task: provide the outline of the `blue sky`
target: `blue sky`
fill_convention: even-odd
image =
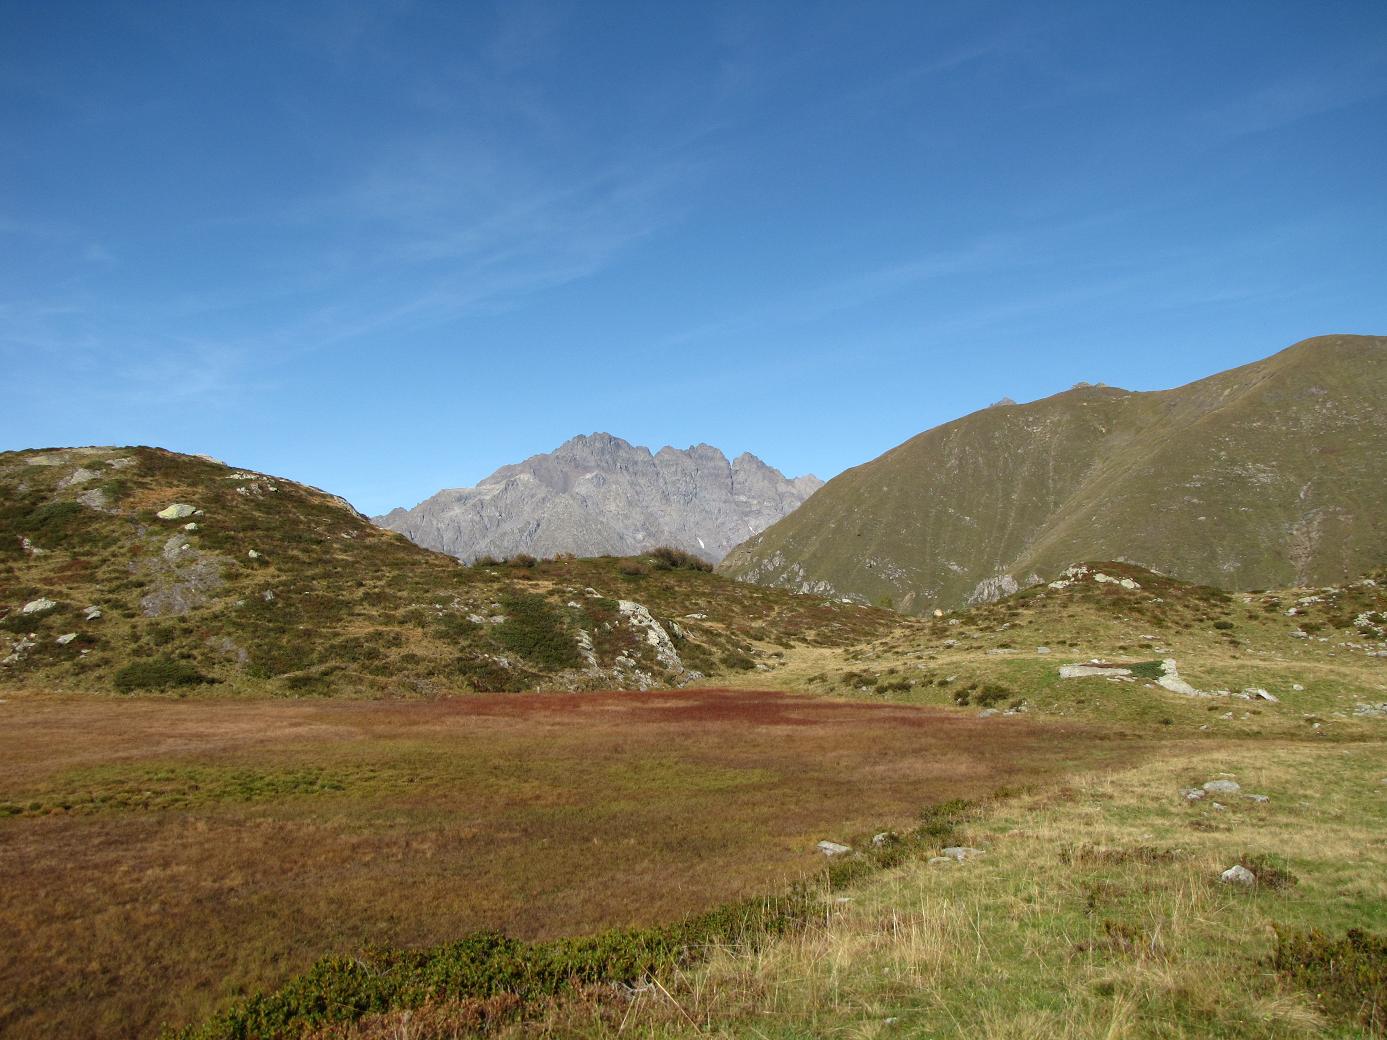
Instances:
[[[147,442],[327,486],[372,513],[466,483],[581,432],[606,430],[638,443],[749,450],[788,472],[832,476],[925,429],[1001,398],[1036,399],[1086,379],[1141,389],[1163,388],[1262,357],[1311,334],[1387,330],[1387,3],[1354,3],[588,3],[0,3],[0,448]]]

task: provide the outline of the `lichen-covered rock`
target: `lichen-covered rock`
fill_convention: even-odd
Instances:
[[[184,503],[173,503],[155,514],[161,519],[170,520],[184,519],[194,514],[196,510],[194,506]]]

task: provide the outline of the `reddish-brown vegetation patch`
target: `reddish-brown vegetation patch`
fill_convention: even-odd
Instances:
[[[19,697],[0,706],[0,801],[14,810],[0,824],[0,1033],[9,1036],[142,1036],[164,1023],[200,1018],[239,993],[274,984],[321,954],[373,944],[428,945],[486,927],[535,938],[666,919],[778,885],[819,864],[813,844],[908,824],[924,804],[1030,782],[1132,751],[1089,727],[961,716],[905,706],[822,700],[765,691],[685,690],[655,693],[525,694],[419,702],[147,700]]]

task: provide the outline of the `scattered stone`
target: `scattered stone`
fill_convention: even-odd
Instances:
[[[1216,801],[1211,803],[1211,808],[1216,811],[1225,811],[1226,807],[1222,804]]]
[[[33,556],[37,556],[46,555],[47,551],[38,547],[26,536],[20,536],[20,543],[22,551],[28,555]]]
[[[1242,690],[1242,694],[1249,699],[1257,700],[1261,700],[1272,703],[1279,703],[1279,699],[1275,696],[1264,689],[1255,687],[1249,687]]]
[[[1162,663],[1163,675],[1156,680],[1158,685],[1172,692],[1187,696],[1199,697],[1208,696],[1202,691],[1198,690],[1179,676],[1177,668],[1177,662],[1173,659],[1165,659]]]
[[[957,862],[961,862],[984,855],[984,851],[976,848],[962,846],[945,847],[941,851],[941,855]]]
[[[1379,703],[1357,703],[1354,709],[1354,715],[1360,717],[1387,717],[1387,702]]]
[[[156,514],[158,518],[168,520],[184,519],[194,514],[196,510],[193,506],[183,503],[174,503],[161,510]]]
[[[929,858],[928,862],[929,865],[953,864],[957,861],[947,856],[937,856]]]
[[[99,619],[103,616],[102,610],[98,607],[94,605],[85,608],[83,616],[86,621],[93,621]]]
[[[850,846],[827,840],[823,840],[817,843],[816,849],[827,857],[831,858],[847,854],[852,851]]]
[[[70,632],[56,637],[55,642],[59,645],[67,645],[77,638],[77,632]]]
[[[66,477],[60,480],[57,484],[58,489],[64,489],[85,483],[96,478],[99,474],[95,471],[87,469],[83,467],[79,467]]]
[[[1206,782],[1202,785],[1205,792],[1213,794],[1236,794],[1241,790],[1240,786],[1236,781],[1229,779],[1218,779]]]
[[[41,598],[27,602],[21,609],[21,614],[26,615],[30,615],[42,613],[55,609],[58,606],[56,602],[47,598]]]
[[[184,526],[184,530],[189,532],[193,532],[199,529],[199,525],[195,522],[190,522]]]
[[[253,549],[248,551],[248,558],[253,559],[259,559],[263,558],[261,553]]]
[[[897,836],[894,832],[886,831],[874,835],[871,840],[872,845],[879,848],[892,844],[897,840]]]
[[[1086,677],[1132,676],[1130,669],[1119,666],[1109,665],[1101,661],[1095,660],[1085,664],[1071,664],[1060,666],[1059,675],[1062,679]]]
[[[1,660],[0,664],[8,665],[21,661],[29,649],[36,645],[36,637],[32,634],[22,637],[11,646],[11,652]]]
[[[83,492],[77,496],[77,503],[98,512],[112,512],[106,492],[99,488],[94,488]]]
[[[262,594],[262,599],[267,602],[271,602],[275,600],[275,592],[271,589],[266,589]]]
[[[1262,794],[1249,794],[1245,796],[1249,801],[1258,804],[1266,804],[1270,802],[1270,797]]]
[[[1235,864],[1223,872],[1220,876],[1220,881],[1225,884],[1237,885],[1242,887],[1251,888],[1256,886],[1257,880],[1253,872],[1240,864]]]
[[[1047,646],[1038,646],[1034,649],[1037,654],[1043,655],[1051,653],[1051,649]]]
[[[1000,713],[997,709],[987,708],[979,712],[978,718],[982,719],[994,717]]]
[[[1181,793],[1183,798],[1187,801],[1193,802],[1201,800],[1206,797],[1206,791],[1201,788],[1184,789]]]

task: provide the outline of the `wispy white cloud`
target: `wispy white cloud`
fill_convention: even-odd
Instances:
[[[1364,60],[1349,61],[1337,68],[1296,73],[1261,85],[1193,114],[1191,124],[1204,135],[1217,139],[1227,139],[1265,132],[1387,95],[1387,57],[1376,54]]]

